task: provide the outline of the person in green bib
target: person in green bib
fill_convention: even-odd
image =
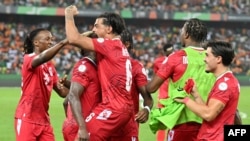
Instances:
[[[206,57],[203,59],[206,64],[206,71],[212,73],[216,77],[216,81],[214,85],[209,94],[207,101],[203,101],[203,100],[200,96],[201,94],[197,90],[200,84],[193,82],[193,86],[190,90],[191,96],[192,94],[193,99],[186,97],[182,99],[177,98],[176,101],[183,103],[192,111],[202,118],[203,122],[199,131],[196,141],[224,141],[224,125],[231,125],[235,124],[235,115],[239,99],[240,91],[240,85],[237,79],[234,75],[230,69],[230,66],[235,56],[234,50],[230,43],[222,41],[210,41],[206,46]],[[228,135],[225,131],[225,137]]]
[[[169,84],[168,89],[169,99],[163,99],[159,102],[165,106],[162,108],[158,108],[152,109],[151,113],[149,126],[152,132],[155,133],[159,130],[169,129],[168,141],[192,141],[196,139],[199,130],[202,122],[201,118],[187,108],[184,104],[176,102],[174,99],[189,96],[190,88],[193,84],[186,84],[188,79],[191,78],[195,80],[196,84],[199,84],[198,90],[203,100],[206,101],[209,93],[215,81],[215,77],[211,74],[205,71],[205,61],[204,63],[205,51],[202,45],[207,37],[207,28],[203,22],[197,18],[193,18],[185,22],[180,32],[180,42],[184,48],[169,55],[167,61],[161,65],[160,69],[156,72],[151,80],[147,86],[147,92],[153,93],[162,85],[165,80],[169,79]]]

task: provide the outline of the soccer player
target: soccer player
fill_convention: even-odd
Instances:
[[[129,123],[116,134],[112,137],[111,141],[138,141],[139,127],[139,123],[145,123],[148,119],[150,111],[153,105],[153,100],[151,95],[146,90],[146,86],[148,82],[147,74],[146,73],[145,69],[141,63],[137,60],[131,57],[132,69],[132,81],[131,94],[133,98],[134,108],[134,114],[131,119]],[[127,48],[131,56],[133,56],[133,40],[132,33],[127,29],[123,31],[121,35],[121,39],[123,43]],[[140,101],[139,100],[139,95],[141,94],[144,100],[144,108],[142,108],[139,112],[139,105]]]
[[[63,103],[67,103],[68,100],[70,104],[67,104],[67,116],[63,124],[63,132],[64,140],[67,141],[75,141],[76,138],[77,140],[78,133],[82,135],[78,135],[80,136],[87,136],[88,138],[88,132],[86,131],[82,131],[80,130],[78,125],[82,125],[85,126],[85,121],[86,117],[90,114],[92,109],[99,103],[101,102],[101,90],[98,77],[97,74],[97,67],[95,61],[95,54],[93,51],[89,51],[81,49],[81,53],[84,57],[78,61],[75,65],[73,69],[73,73],[72,75],[71,82],[64,83],[62,84],[66,84],[66,86],[70,84],[70,90],[65,102]],[[97,36],[91,31],[83,33],[84,36],[87,36],[93,38],[97,38]]]
[[[216,78],[216,82],[210,92],[206,103],[201,97],[201,93],[197,89],[200,85],[199,83],[195,84],[191,92],[192,98],[186,97],[183,99],[176,99],[176,101],[183,103],[192,111],[203,119],[203,122],[199,131],[197,138],[198,141],[210,141],[214,140],[219,141],[224,141],[224,125],[233,125],[238,103],[240,90],[240,86],[238,80],[233,74],[229,67],[235,55],[234,50],[229,43],[225,42],[218,41],[216,42],[209,42],[206,47],[207,47],[205,60],[206,66],[206,71],[214,74]]]
[[[53,37],[50,31],[46,29],[39,28],[32,31],[28,34],[24,43],[24,56],[22,68],[22,79],[21,90],[22,88],[21,96],[15,114],[15,128],[16,140],[19,141],[35,140],[38,141],[54,141],[55,139],[48,112],[49,108],[49,103],[51,94],[53,88],[61,97],[65,97],[68,93],[68,89],[59,87],[58,82],[58,78],[57,73],[54,66],[50,60],[54,57],[59,50],[67,43],[66,39],[51,47],[52,43]]]
[[[169,55],[167,60],[160,68],[150,81],[147,86],[147,90],[152,93],[156,91],[164,82],[164,81],[169,80],[168,91],[169,98],[160,101],[164,106],[163,108],[151,110],[151,116],[150,127],[154,134],[157,130],[164,129],[171,129],[168,134],[168,141],[179,141],[185,139],[185,141],[193,141],[196,137],[200,128],[202,120],[194,113],[180,103],[176,103],[173,98],[178,97],[183,95],[181,94],[186,94],[183,90],[185,83],[188,78],[193,78],[199,85],[198,91],[202,94],[202,98],[206,101],[209,91],[210,91],[215,80],[215,77],[211,74],[205,72],[205,64],[204,62],[205,52],[204,48],[201,47],[204,40],[206,40],[207,34],[207,27],[198,19],[194,18],[189,20],[185,22],[180,32],[180,39],[181,43],[184,48],[180,50],[174,52],[173,54]]]
[[[168,57],[174,50],[174,48],[172,44],[166,44],[163,46],[162,53],[163,55],[155,59],[153,67],[154,74],[155,72],[156,74],[162,64],[166,62],[164,61],[167,61]],[[168,94],[168,80],[166,80],[160,87],[158,91],[158,100],[157,107],[160,108],[164,107],[160,102],[159,100],[161,99],[165,99],[169,97]],[[166,139],[168,131],[164,130],[158,130],[156,134],[157,134],[156,137],[157,141],[166,141]]]
[[[76,6],[70,6],[65,9],[65,23],[66,35],[69,42],[84,49],[95,51],[96,55],[97,68],[98,76],[100,81],[102,93],[102,101],[90,114],[85,121],[87,125],[87,129],[90,133],[89,139],[92,141],[103,141],[107,140],[111,137],[114,132],[123,127],[129,122],[131,116],[133,116],[133,102],[131,94],[130,95],[132,80],[132,69],[128,51],[120,39],[120,35],[125,28],[125,23],[121,16],[117,14],[113,13],[103,13],[97,17],[92,31],[100,38],[94,39],[87,37],[81,36],[77,29],[76,25],[75,27],[74,17],[78,12]],[[79,125],[79,131],[86,131],[84,125]],[[79,136],[79,140],[87,139],[87,137]],[[80,133],[77,135],[81,135],[84,133]]]

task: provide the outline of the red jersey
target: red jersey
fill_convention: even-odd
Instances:
[[[139,112],[139,94],[138,87],[144,86],[148,83],[147,74],[145,69],[141,63],[139,61],[132,58],[131,57],[132,67],[132,72],[133,80],[131,89],[131,93],[133,98],[134,108],[134,112],[137,113]]]
[[[240,87],[238,81],[230,71],[226,72],[222,76],[218,77],[209,95],[207,103],[208,103],[210,99],[215,99],[219,100],[225,104],[224,108],[221,112],[214,120],[209,122],[205,121],[204,120],[199,131],[198,137],[198,140],[217,141],[223,141],[224,139],[224,133],[223,135],[224,129],[224,125],[230,125],[234,124],[234,119],[236,111],[238,104],[239,95],[240,91]]]
[[[168,98],[168,80],[165,80],[163,84],[160,86],[158,94],[158,99],[164,99]],[[157,72],[160,68],[162,64],[166,63],[166,62],[168,59],[168,57],[164,56],[160,56],[162,57],[156,58],[155,62],[154,60],[154,65],[153,67],[154,73],[158,73]]]
[[[159,69],[161,65],[162,65],[164,60],[167,59],[167,56],[161,56],[159,57],[154,60],[153,69],[154,73],[156,73]]]
[[[98,76],[101,84],[102,92],[102,103],[106,105],[117,112],[121,112],[124,110],[117,110],[120,109],[131,109],[129,110],[130,111],[126,110],[124,111],[131,112],[133,103],[131,94],[130,94],[132,82],[132,71],[131,62],[129,58],[129,54],[126,48],[123,44],[120,39],[116,38],[117,39],[110,39],[99,38],[95,39],[92,39],[96,53],[98,70]]]
[[[80,84],[85,88],[80,98],[82,110],[82,114],[84,118],[85,119],[90,113],[93,108],[96,107],[97,104],[101,102],[101,90],[98,77],[97,74],[97,67],[94,61],[89,58],[85,57],[84,57],[76,63],[73,69],[71,82],[76,82]],[[67,117],[68,119],[72,119],[73,117],[72,113],[71,108],[68,107],[67,113]]]
[[[177,81],[184,73],[187,67],[187,64],[185,63],[183,63],[183,57],[187,56],[186,52],[183,50],[179,50],[169,55],[169,56],[167,57],[171,59],[167,59],[165,63],[164,62],[156,73],[158,76],[164,79],[166,79],[171,78],[173,82]]]
[[[26,54],[24,57],[24,61],[22,67],[22,82],[21,86],[22,92],[21,97],[16,110],[15,117],[27,122],[43,125],[48,125],[50,124],[49,113],[48,115],[49,103],[50,99],[52,90],[54,85],[56,85],[58,78],[54,65],[50,62],[45,63],[35,68],[32,68],[32,64],[31,66],[32,61],[36,55],[34,53],[30,54]]]
[[[145,69],[141,63],[139,61],[132,58],[131,57],[132,69],[132,73],[133,77],[131,90],[131,94],[133,98],[134,108],[134,114],[137,114],[139,111],[139,91],[138,87],[144,86],[148,83],[147,76]],[[113,136],[111,140],[114,141],[133,140],[132,138],[134,138],[138,140],[138,134],[139,124],[138,122],[134,120],[134,116],[132,116],[129,122],[122,128],[120,130],[117,134],[113,134]]]

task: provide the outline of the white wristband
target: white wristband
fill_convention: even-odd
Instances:
[[[144,108],[148,110],[149,114],[151,110],[150,110],[149,106],[144,106]]]

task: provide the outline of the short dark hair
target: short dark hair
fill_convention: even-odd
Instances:
[[[128,50],[134,49],[133,48],[133,36],[131,32],[127,29],[126,29],[121,33],[120,37],[121,35],[121,40],[123,43],[124,44],[127,42],[131,43],[130,44],[129,48],[128,46]]]
[[[164,44],[163,48],[164,52],[167,52],[169,48],[173,47],[173,44]]]
[[[205,24],[200,20],[196,18],[193,18],[185,22],[186,33],[188,33],[188,34],[192,40],[196,41],[197,42],[204,42],[206,40],[207,36],[207,28]]]
[[[210,46],[213,55],[216,56],[220,56],[222,57],[222,61],[223,65],[228,66],[230,65],[233,60],[235,56],[235,54],[234,50],[231,45],[230,43],[222,41],[209,41],[206,46],[206,48],[209,48]]]
[[[120,35],[125,28],[126,27],[124,19],[119,15],[115,13],[110,12],[106,12],[102,14],[97,17],[98,18],[103,18],[103,24],[106,25],[111,26],[113,30],[112,32],[118,35]]]

